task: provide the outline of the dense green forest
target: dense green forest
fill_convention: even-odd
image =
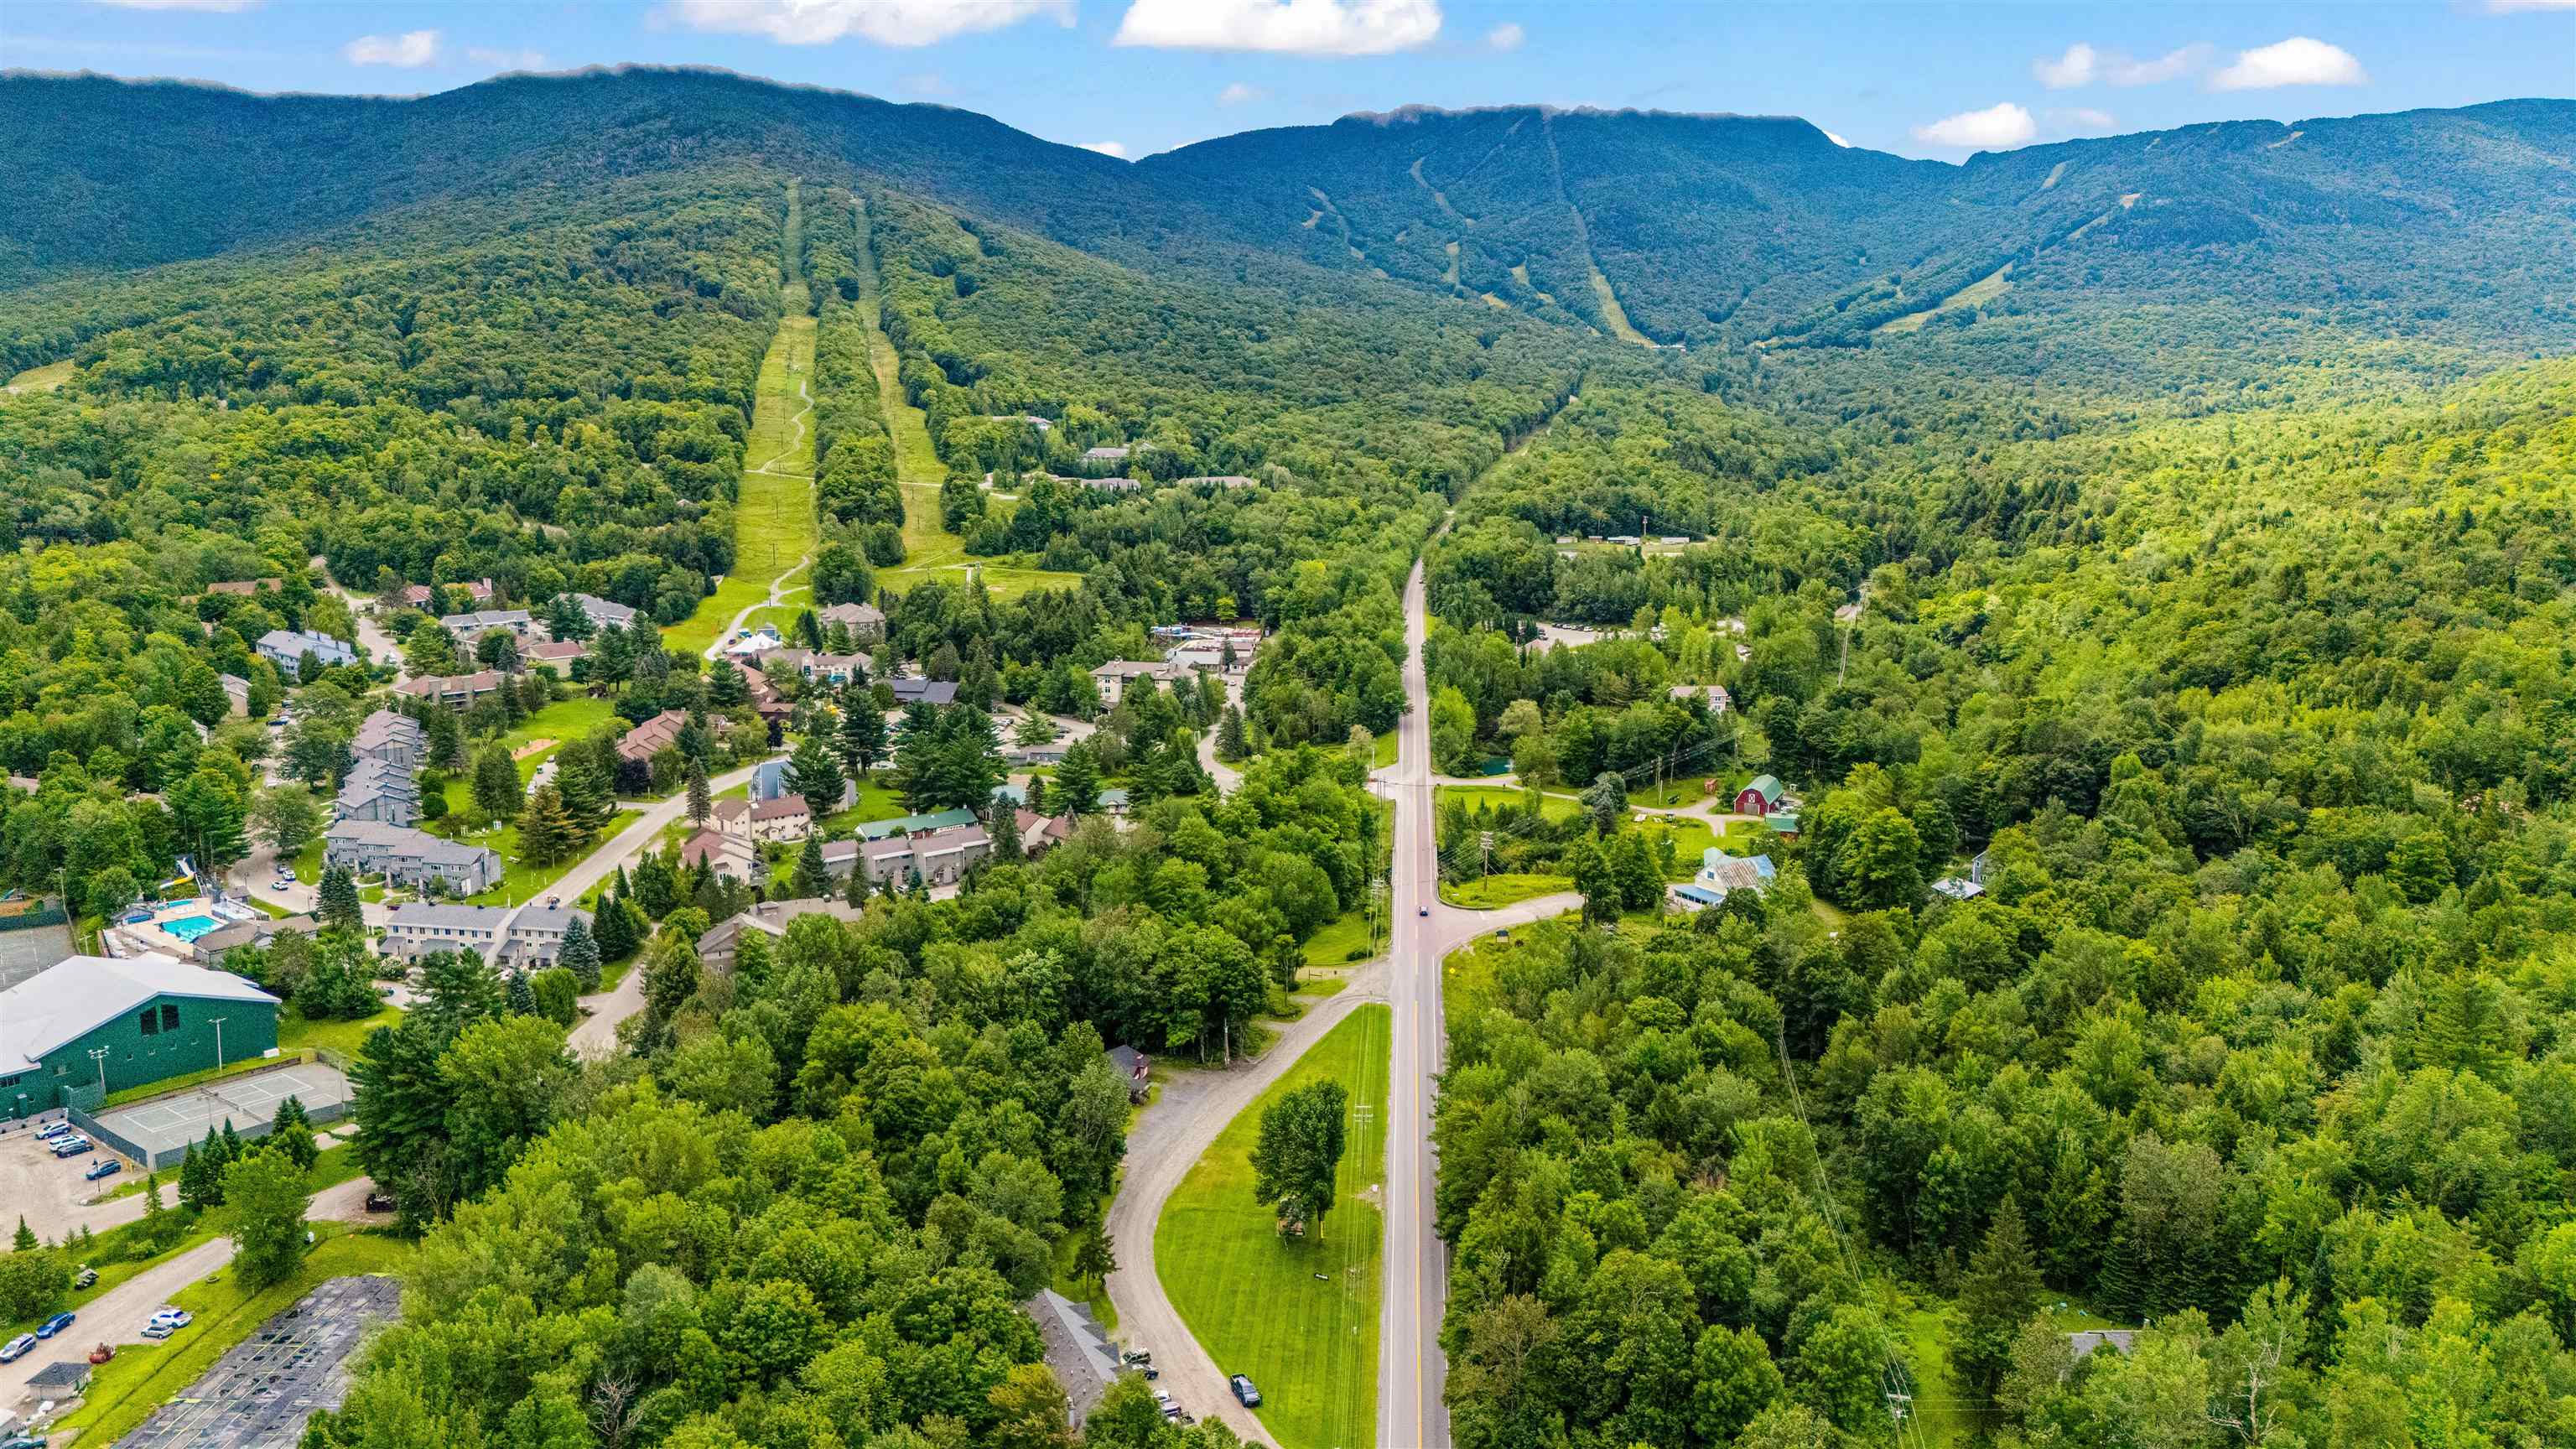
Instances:
[[[604,884],[575,982],[433,957],[411,1009],[358,1053],[358,1154],[421,1245],[406,1301],[315,1446],[1219,1447],[1225,1428],[1171,1425],[1131,1379],[1073,1436],[1022,1303],[1099,1233],[1129,1119],[1106,1045],[1218,1063],[1259,1040],[1318,934],[1365,903],[1381,831],[1366,763],[1404,711],[1402,579],[1426,561],[1433,765],[1463,775],[1504,756],[1527,793],[1441,807],[1444,844],[1483,836],[1505,872],[1570,879],[1586,907],[1452,963],[1437,1214],[1453,1252],[1446,1397],[1464,1449],[1875,1444],[1902,1394],[1924,1443],[2013,1445],[2516,1446],[2576,1442],[2576,603],[2576,295],[2566,274],[2576,108],[2551,101],[2039,146],[1950,168],[1836,147],[1805,122],[1518,109],[1386,116],[1228,138],[1127,167],[968,115],[690,71],[508,79],[407,103],[16,76],[0,79],[0,144],[35,164],[0,237],[0,372],[54,365],[60,385],[0,396],[0,888],[67,891],[77,924],[151,894],[177,866],[306,845],[395,674],[508,673],[471,711],[427,711],[428,793],[476,824],[558,807],[577,854],[623,800],[704,796],[709,775],[774,756],[819,795],[855,772],[911,809],[975,809],[1012,842],[952,892],[866,890],[710,967],[698,945],[754,896],[663,841]],[[765,353],[798,308],[813,315],[813,590],[772,616],[805,647],[869,655],[849,686],[707,663]],[[1663,913],[1678,825],[1637,820],[1637,786],[1735,788],[1779,778],[1798,820],[1698,822],[1778,878],[1693,917]],[[319,943],[241,959],[316,1020],[376,1009],[356,891],[339,877]],[[1217,619],[1262,631],[1248,679],[1101,696],[1094,666],[1162,656],[1155,627]],[[1030,789],[1065,838],[1030,861],[993,797],[1022,708],[1096,727]],[[483,582],[592,647],[570,674],[437,624]],[[605,1060],[571,1053],[572,995],[624,961],[645,1000]],[[341,668],[258,656],[273,628],[358,640],[368,610],[396,656]],[[543,710],[584,710],[546,788],[523,793],[511,736]],[[654,760],[619,761],[617,735],[668,710],[689,724]],[[811,848],[758,887],[769,898],[834,891]],[[894,706],[894,671],[956,683],[955,704]],[[635,628],[589,629],[576,592],[638,608]],[[885,619],[824,629],[814,611],[852,602]],[[2140,1330],[2078,1360],[2071,1330]]]

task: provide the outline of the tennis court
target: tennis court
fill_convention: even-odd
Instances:
[[[131,1155],[157,1168],[177,1159],[184,1147],[202,1140],[209,1127],[219,1129],[228,1119],[241,1137],[253,1138],[266,1134],[279,1103],[291,1095],[299,1099],[312,1121],[323,1122],[340,1116],[351,1095],[351,1087],[343,1073],[318,1063],[305,1062],[253,1074],[230,1078],[93,1114],[100,1133],[131,1147]]]

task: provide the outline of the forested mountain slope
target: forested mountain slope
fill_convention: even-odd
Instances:
[[[2012,282],[2059,305],[2092,290],[2163,299],[2228,295],[2263,306],[2354,307],[2379,322],[2461,312],[2461,325],[2491,337],[2565,335],[2571,324],[2564,262],[2576,237],[2565,203],[2576,198],[2576,104],[2534,101],[2294,124],[2234,123],[1977,155],[1961,168],[1844,148],[1799,119],[1509,108],[1456,113],[1417,109],[1214,140],[1141,162],[1140,171],[1188,183],[1250,235],[1328,266],[1364,267],[1617,327],[1590,276],[1596,267],[1629,323],[1654,341],[1858,343],[1875,327],[1933,307],[2013,263]]]

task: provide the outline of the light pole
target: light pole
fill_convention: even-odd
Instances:
[[[99,1074],[100,1094],[100,1102],[102,1109],[107,1092],[104,1070],[105,1061],[110,1051],[109,1047],[103,1046],[89,1049],[88,1054],[97,1066]]]
[[[221,1071],[223,1064],[223,1053],[221,1047],[221,1027],[227,1018],[221,1017],[213,1017],[209,1019],[215,1030],[216,1046],[216,1070]]]

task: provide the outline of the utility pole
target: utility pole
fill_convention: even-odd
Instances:
[[[221,1017],[214,1017],[209,1019],[215,1030],[216,1040],[216,1070],[220,1071],[224,1065],[221,1041],[221,1027],[227,1018]]]
[[[100,1105],[103,1110],[107,1093],[104,1065],[110,1049],[102,1046],[89,1049],[88,1054],[97,1066],[99,1075]]]

